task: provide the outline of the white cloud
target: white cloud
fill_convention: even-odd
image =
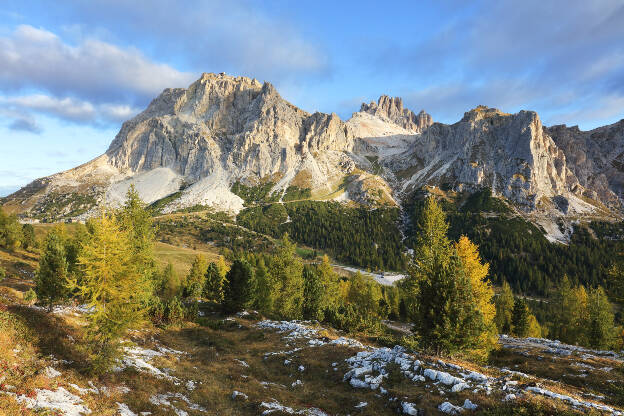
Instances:
[[[47,30],[26,25],[20,25],[7,37],[0,38],[0,89],[9,92],[31,88],[47,91],[57,97],[72,96],[91,102],[142,102],[153,97],[168,87],[185,87],[195,79],[196,75],[179,71],[165,64],[154,62],[134,48],[124,48],[94,39],[85,39],[74,46],[65,43],[55,34]]]
[[[3,98],[2,101],[11,106],[27,109],[49,114],[55,115],[61,118],[78,121],[89,121],[94,119],[96,113],[96,109],[91,103],[71,98],[66,98],[60,99],[46,95],[40,94]]]
[[[61,119],[82,123],[117,123],[122,122],[137,114],[141,110],[129,106],[105,103],[101,104],[93,104],[87,101],[71,98],[58,98],[43,94],[33,94],[20,96],[0,97],[0,105],[4,110],[2,114],[11,119],[20,120],[17,126],[27,126],[23,120],[27,118],[32,126],[36,125],[32,114],[35,113],[55,116]],[[26,130],[35,131],[35,129],[23,128]]]
[[[131,39],[135,38],[148,39],[151,47],[168,56],[175,57],[202,72],[233,72],[275,82],[283,78],[299,79],[303,76],[328,75],[330,61],[327,54],[318,43],[308,39],[314,35],[304,36],[301,29],[290,20],[287,13],[282,12],[266,13],[273,7],[251,0],[203,1],[147,0],[126,1],[122,0],[93,0],[88,2],[68,0],[74,15],[79,15],[84,25],[114,27],[115,36]]]

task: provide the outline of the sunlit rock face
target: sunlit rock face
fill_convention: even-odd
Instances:
[[[92,206],[119,204],[132,184],[147,203],[180,192],[167,210],[202,204],[237,213],[243,206],[243,200],[230,191],[236,181],[249,186],[271,182],[273,194],[283,192],[290,186],[309,189],[313,198],[352,201],[369,206],[400,204],[425,185],[458,191],[472,191],[487,187],[525,213],[546,212],[557,216],[620,213],[624,181],[624,121],[587,132],[563,126],[543,127],[538,114],[529,110],[510,115],[483,105],[469,111],[455,124],[434,123],[432,117],[423,111],[417,114],[405,107],[401,99],[382,96],[375,102],[365,104],[345,122],[335,114],[308,113],[285,101],[271,84],[244,77],[223,74],[204,74],[187,88],[166,89],[141,113],[124,123],[104,155],[77,168],[42,179],[5,199],[4,205],[24,214],[45,211],[51,200],[56,207],[65,203],[62,195],[87,195]],[[66,198],[73,207],[81,198]],[[74,207],[63,213],[85,212]]]

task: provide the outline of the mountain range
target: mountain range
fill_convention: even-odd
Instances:
[[[198,205],[236,213],[244,207],[244,200],[233,189],[263,187],[278,200],[294,190],[308,199],[345,201],[370,206],[402,206],[419,189],[469,193],[486,187],[505,201],[518,213],[543,226],[550,235],[563,234],[562,229],[552,230],[554,220],[575,221],[586,218],[619,218],[624,211],[624,121],[587,131],[563,125],[545,127],[536,112],[526,111],[510,114],[481,105],[465,113],[462,119],[453,124],[437,123],[424,110],[417,113],[405,108],[401,99],[381,96],[377,102],[366,103],[345,122],[335,114],[308,113],[284,100],[271,83],[243,77],[206,73],[187,88],[166,89],[140,114],[124,123],[108,149],[103,155],[76,168],[37,180],[2,200],[4,208],[26,218],[43,220],[84,219],[102,205],[119,205],[131,183],[148,204],[166,198],[163,213]]]

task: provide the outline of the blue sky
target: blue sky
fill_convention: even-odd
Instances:
[[[454,123],[468,110],[482,103],[511,113],[525,108],[537,111],[546,125],[563,123],[589,129],[624,118],[624,3],[620,1],[442,1],[317,1],[313,2],[230,0],[221,2],[158,0],[61,0],[51,1],[4,0],[0,7],[0,196],[36,178],[79,165],[104,152],[124,121],[140,111],[165,87],[186,87],[203,72],[222,72],[253,77],[273,83],[284,98],[307,111],[337,112],[344,120],[364,102],[375,100],[382,94],[402,97],[409,108],[428,111],[436,121]]]

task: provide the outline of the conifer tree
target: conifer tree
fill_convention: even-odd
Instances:
[[[418,236],[409,276],[404,287],[408,296],[408,306],[411,310],[411,315],[422,346],[432,350],[436,353],[451,353],[461,350],[473,350],[480,347],[480,339],[486,328],[482,314],[474,297],[470,278],[467,274],[462,260],[450,243],[446,235],[448,228],[443,210],[433,197],[428,197],[418,222]]]
[[[160,279],[158,294],[166,299],[171,299],[180,295],[181,289],[181,281],[178,275],[175,271],[171,262],[169,262],[164,268],[161,274]]]
[[[313,267],[306,265],[303,270],[304,289],[303,292],[303,318],[322,321],[324,316],[323,313],[323,300],[325,293],[324,288],[318,276]]]
[[[33,224],[25,224],[22,227],[21,236],[22,234],[21,243],[22,248],[27,249],[35,247],[36,243],[36,239]]]
[[[276,254],[271,257],[271,261],[269,267],[269,273],[274,280],[276,285],[274,305],[274,312],[282,317],[290,319],[298,319],[302,317],[303,289],[304,285],[302,273],[303,269],[303,265],[301,260],[296,254],[296,245],[292,243],[287,234],[284,235],[277,249]]]
[[[525,300],[521,298],[516,298],[514,305],[513,313],[512,318],[512,329],[513,335],[520,337],[527,337],[529,333],[530,325],[530,312],[527,304]]]
[[[495,298],[496,315],[495,320],[499,333],[507,334],[511,334],[512,330],[512,317],[514,305],[514,298],[512,290],[507,281],[503,281],[501,293]]]
[[[527,336],[529,337],[538,338],[544,337],[543,331],[541,326],[534,315],[530,313],[529,320],[529,327]]]
[[[613,308],[606,295],[602,287],[591,290],[588,299],[588,338],[589,344],[592,348],[603,349],[609,348],[613,344],[616,333],[614,323],[614,317]]]
[[[136,327],[142,323],[148,310],[153,291],[153,284],[145,269],[147,263],[135,249],[135,234],[121,227],[112,212],[104,212],[91,223],[91,235],[83,244],[78,260],[81,273],[80,278],[70,278],[71,286],[92,310],[86,317],[88,324],[86,331],[86,338],[91,354],[91,369],[97,373],[106,371],[119,353],[119,341],[128,329]]]
[[[16,216],[7,214],[3,210],[0,206],[0,247],[3,247],[9,250],[14,250],[20,246],[22,235],[22,227],[18,221]]]
[[[340,297],[339,282],[339,278],[331,265],[327,255],[323,255],[321,262],[316,268],[316,274],[320,283],[323,287],[323,291],[324,293],[322,301],[323,307],[325,309],[334,307],[338,305]]]
[[[492,301],[494,293],[489,283],[486,279],[489,271],[489,263],[482,263],[478,250],[478,247],[465,236],[461,236],[455,245],[455,249],[462,262],[464,272],[470,280],[473,300],[476,305],[476,309],[480,312],[485,330],[481,333],[477,342],[479,347],[473,350],[472,354],[483,359],[487,358],[489,351],[497,346],[498,338],[498,333],[494,319],[496,315],[496,307]]]
[[[274,299],[275,295],[274,291],[275,287],[275,283],[266,266],[263,258],[261,256],[258,260],[255,271],[256,291],[254,303],[254,307],[265,313],[271,313],[273,309]]]
[[[369,277],[364,277],[359,271],[350,278],[350,284],[347,299],[349,303],[351,303],[362,316],[374,318],[379,316],[379,303],[382,298],[381,290],[378,284]]]
[[[206,270],[205,276],[204,293],[203,291],[204,297],[210,301],[217,303],[221,303],[223,299],[224,274],[223,276],[219,269],[216,263],[212,262],[208,266]]]
[[[122,230],[128,233],[129,238],[134,259],[140,266],[142,273],[145,273],[145,278],[151,280],[154,286],[156,286],[156,281],[155,277],[157,270],[154,260],[153,253],[153,246],[155,239],[155,232],[152,217],[145,204],[140,198],[138,193],[132,184],[126,194],[126,200],[123,206],[116,214],[117,220]]]
[[[582,286],[575,288],[572,287],[567,276],[564,276],[553,299],[554,317],[554,325],[552,333],[553,336],[563,342],[571,344],[586,344],[587,305],[588,300],[585,288]]]
[[[43,303],[51,306],[55,303],[62,301],[68,298],[70,294],[68,287],[69,271],[70,267],[68,262],[66,248],[66,242],[67,238],[65,234],[64,229],[60,226],[55,228],[47,234],[45,239],[42,253],[39,262],[39,267],[36,274],[35,281],[36,285],[35,290],[38,299]]]
[[[205,259],[202,255],[197,255],[194,260],[185,281],[184,294],[185,297],[196,298],[194,299],[201,297],[205,284],[208,266]]]
[[[241,311],[250,305],[253,300],[254,292],[254,271],[250,264],[245,260],[239,258],[234,261],[226,276],[226,281],[224,287],[223,311],[226,313],[232,313]]]
[[[609,292],[614,302],[624,305],[624,269],[621,264],[615,264],[610,268],[608,272],[610,279]]]

